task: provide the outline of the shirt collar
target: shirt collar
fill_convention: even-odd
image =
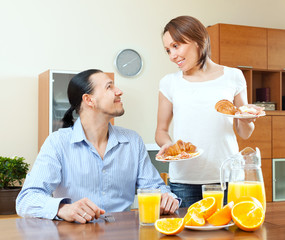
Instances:
[[[74,124],[72,128],[72,134],[70,142],[73,143],[80,142],[84,140],[86,141],[87,140],[81,123],[80,117],[78,117],[78,118]]]
[[[125,135],[123,134],[116,128],[111,124],[109,123],[108,127],[109,133],[108,143],[106,151],[107,150],[108,150],[115,146],[119,143],[129,142],[129,141]],[[78,117],[72,128],[72,136],[70,142],[73,143],[84,141],[87,142],[87,139],[84,132],[81,122],[80,117]]]

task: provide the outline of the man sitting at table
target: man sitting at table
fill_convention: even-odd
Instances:
[[[21,216],[25,216],[52,219],[63,219],[70,222],[75,221],[83,223],[96,219],[106,212],[117,212],[129,210],[134,200],[136,188],[158,188],[162,190],[161,205],[161,214],[172,214],[179,206],[179,202],[176,197],[165,184],[151,162],[141,137],[135,131],[112,125],[108,122],[113,118],[124,114],[123,105],[121,101],[122,91],[114,86],[113,82],[106,74],[99,70],[92,69],[81,72],[72,78],[68,87],[68,96],[71,106],[64,115],[63,122],[63,128],[53,133],[47,138],[40,151],[31,171],[27,176],[23,187],[16,200],[17,213]],[[74,110],[80,115],[75,123],[72,115]]]

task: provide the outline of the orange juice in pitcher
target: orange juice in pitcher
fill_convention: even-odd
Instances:
[[[221,167],[221,181],[224,191],[226,188],[225,182],[227,181],[225,175],[226,172],[229,168],[228,191],[228,202],[232,201],[236,202],[240,197],[253,197],[257,199],[262,205],[265,212],[266,208],[266,202],[265,191],[262,173],[261,168],[261,157],[260,152],[257,147],[255,152],[251,147],[247,147],[237,154],[234,155],[225,161],[223,163]]]
[[[266,208],[266,203],[265,190],[263,182],[251,181],[246,181],[242,182],[230,182],[228,186],[228,202],[232,201],[236,202],[240,197],[248,196],[256,198],[262,205],[265,210]]]

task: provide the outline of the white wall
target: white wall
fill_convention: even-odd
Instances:
[[[9,156],[24,156],[28,162],[33,163],[37,154],[37,124],[38,74],[48,69],[80,71],[90,68],[97,68],[110,72],[115,72],[116,85],[124,91],[123,100],[126,111],[125,115],[115,120],[116,124],[136,130],[141,135],[146,143],[154,143],[154,135],[156,124],[156,119],[158,88],[159,81],[164,75],[177,69],[169,60],[163,49],[161,39],[161,33],[165,24],[171,19],[180,15],[191,15],[200,19],[205,26],[217,23],[225,23],[285,29],[285,0],[195,0],[146,0],[142,1],[134,0],[48,0],[18,0],[8,1],[0,0],[0,103],[0,155]],[[132,48],[136,50],[142,55],[144,62],[144,69],[138,77],[130,79],[121,77],[117,72],[113,64],[116,53],[125,48]]]

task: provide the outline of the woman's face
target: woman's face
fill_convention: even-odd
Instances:
[[[163,41],[164,47],[171,61],[177,64],[180,69],[185,73],[194,69],[195,68],[199,69],[198,65],[197,67],[197,62],[199,58],[199,50],[198,45],[197,43],[192,41],[185,43],[181,43],[174,41],[169,32],[167,31],[163,36]]]

